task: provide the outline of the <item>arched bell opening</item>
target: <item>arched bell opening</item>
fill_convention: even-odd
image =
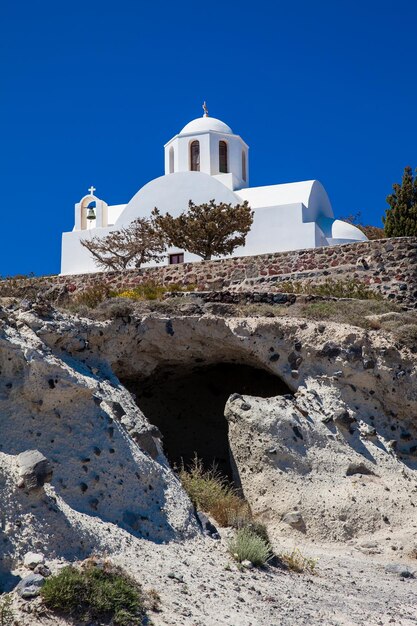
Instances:
[[[87,196],[82,200],[80,208],[81,214],[81,229],[84,230],[91,228],[93,228],[96,223],[97,215],[97,204],[94,196]]]
[[[224,414],[225,405],[230,395],[236,393],[261,397],[270,397],[291,393],[289,387],[276,376],[264,370],[248,365],[232,363],[220,363],[197,367],[177,365],[160,367],[148,378],[125,378],[120,381],[134,394],[138,405],[150,422],[158,427],[163,436],[163,446],[166,455],[172,466],[190,465],[195,455],[202,460],[204,466],[207,470],[215,464],[222,473],[239,485],[239,480],[231,457],[228,436],[228,424]]]

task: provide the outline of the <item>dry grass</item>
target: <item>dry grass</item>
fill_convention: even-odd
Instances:
[[[304,303],[296,303],[290,306],[265,304],[241,304],[236,307],[236,315],[243,317],[298,317],[310,319],[316,321],[330,321],[348,324],[368,329],[380,328],[379,324],[368,318],[368,316],[375,316],[392,312],[400,312],[398,305],[385,300],[323,300]]]
[[[408,312],[406,313],[400,313],[389,315],[384,315],[374,318],[371,320],[375,328],[390,332],[398,343],[409,348],[413,352],[417,352],[417,312]]]
[[[384,314],[390,312],[395,312],[400,310],[398,306],[386,300],[353,300],[331,301],[319,301],[307,303],[300,306],[300,313],[302,317],[318,321],[330,321],[348,324],[368,329],[373,329],[373,325],[371,320],[367,319],[368,316]]]
[[[104,284],[97,284],[85,290],[79,294],[74,296],[65,307],[72,311],[77,312],[80,308],[85,307],[91,309],[95,308],[105,300],[110,297],[111,292],[108,286]]]
[[[251,520],[251,515],[249,507],[246,501],[239,495],[237,491],[215,467],[209,470],[205,470],[201,461],[196,456],[192,464],[188,469],[181,465],[179,472],[180,479],[185,490],[196,508],[210,514],[221,527],[232,526],[236,527],[243,526],[246,520]]]
[[[4,595],[0,602],[0,626],[12,626],[15,622],[13,611],[11,609],[11,599],[10,595]]]
[[[161,300],[166,292],[189,292],[195,290],[195,285],[186,285],[172,284],[164,285],[156,283],[152,281],[147,281],[135,287],[119,291],[114,294],[117,297],[126,298],[134,301],[138,301]]]
[[[112,290],[107,284],[96,284],[75,295],[65,304],[62,307],[76,313],[86,314],[88,309],[94,310],[107,303],[110,305],[111,300],[132,302],[153,302],[162,304],[163,297],[168,292],[190,292],[195,290],[195,285],[188,285],[184,286],[176,284],[164,285],[151,281],[147,281],[134,287],[124,288],[118,291]]]
[[[307,556],[303,555],[299,548],[295,548],[290,552],[286,552],[279,554],[279,559],[286,567],[292,571],[299,573],[305,572],[314,573],[317,564],[317,560]]]
[[[378,292],[373,290],[366,284],[354,278],[336,279],[328,278],[321,282],[305,281],[284,281],[275,285],[283,292],[289,293],[324,296],[340,298],[351,298],[363,300],[381,300],[383,296]]]

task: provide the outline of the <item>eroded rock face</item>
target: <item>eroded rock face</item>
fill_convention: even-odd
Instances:
[[[254,512],[260,514],[275,534],[311,536],[328,540],[340,540],[394,526],[412,528],[416,497],[417,437],[417,358],[377,332],[331,323],[324,324],[285,318],[222,318],[211,314],[174,317],[134,315],[106,321],[83,319],[54,311],[38,312],[29,306],[3,318],[0,341],[1,359],[0,418],[6,437],[1,439],[0,468],[5,474],[6,516],[14,519],[13,506],[24,525],[32,524],[41,538],[40,510],[54,529],[60,519],[53,546],[64,541],[71,551],[80,547],[80,530],[71,529],[71,509],[100,522],[118,524],[129,532],[160,541],[195,531],[190,505],[166,462],[157,429],[152,427],[118,379],[132,378],[145,379],[162,366],[185,367],[224,363],[241,363],[264,369],[281,378],[294,394],[265,399],[233,395],[226,406],[231,450],[244,492]],[[15,456],[26,449],[38,449],[54,467],[51,485],[45,485],[45,496],[31,509],[35,495],[17,493],[11,476],[17,472]],[[84,550],[98,545],[101,536],[87,524],[81,534]],[[7,528],[7,537],[14,549],[31,548],[19,530]]]
[[[246,397],[229,401],[226,407],[230,444],[245,495],[250,502],[253,512],[260,515],[275,537],[296,535],[323,541],[341,541],[390,529],[416,533],[417,458],[411,454],[395,455],[387,445],[387,438],[393,432],[379,412],[373,419],[378,434],[372,441],[364,438],[359,427],[361,412],[352,410],[357,418],[348,430],[333,420],[323,423],[322,416],[335,411],[343,401],[334,388],[329,390],[321,380],[322,389],[301,388],[291,400],[282,397],[262,399]]]
[[[57,332],[62,336],[62,322],[70,328],[73,323],[69,317],[51,319],[46,323],[32,311],[21,311],[9,314],[0,323],[0,490],[1,512],[0,541],[2,548],[0,558],[0,574],[29,550],[40,551],[49,556],[72,558],[82,556],[93,551],[109,549],[109,524],[116,525],[131,534],[155,541],[167,541],[198,532],[191,505],[163,454],[157,431],[151,427],[126,390],[122,387],[105,360],[99,354],[100,374],[85,362],[84,322],[73,336],[74,355],[47,345],[38,333],[42,330]]]

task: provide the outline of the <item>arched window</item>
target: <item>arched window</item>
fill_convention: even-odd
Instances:
[[[172,146],[171,146],[169,150],[169,173],[174,173],[174,150]]]
[[[246,157],[246,153],[244,149],[242,152],[242,180],[245,181],[246,181],[247,177]]]
[[[198,140],[195,140],[191,142],[190,147],[190,170],[193,171],[200,171],[200,145]]]
[[[222,173],[227,173],[228,171],[228,164],[227,143],[224,141],[220,141],[219,144],[219,172]]]

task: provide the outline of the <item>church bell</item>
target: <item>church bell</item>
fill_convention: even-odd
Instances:
[[[95,208],[91,208],[93,207],[89,208],[87,214],[86,219],[89,220],[94,220],[96,219],[96,215],[94,209]]]

